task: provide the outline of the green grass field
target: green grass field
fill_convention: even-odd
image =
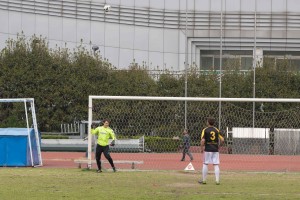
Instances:
[[[213,172],[209,174],[207,185],[200,185],[196,182],[200,177],[200,172],[162,171],[119,171],[116,173],[109,171],[98,174],[93,170],[71,169],[28,168],[0,168],[0,200],[29,199],[86,199],[109,199],[113,200],[118,199],[154,199],[161,200],[174,199],[178,200],[185,199],[242,199],[300,199],[300,173],[243,173],[223,172],[221,175],[221,185],[215,185]]]

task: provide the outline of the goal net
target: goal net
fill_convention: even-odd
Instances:
[[[177,169],[178,165],[185,165],[180,162],[182,155],[182,131],[187,128],[191,139],[190,150],[194,156],[194,165],[202,166],[202,156],[200,152],[200,137],[202,129],[206,127],[206,117],[214,117],[216,121],[215,127],[219,128],[226,141],[220,146],[221,166],[229,170],[264,170],[268,171],[293,170],[294,166],[289,161],[295,159],[300,161],[300,99],[269,99],[247,98],[214,98],[170,97],[106,96],[89,96],[89,131],[93,120],[111,119],[111,128],[115,131],[117,142],[112,155],[118,159],[128,159],[145,161],[141,169]],[[88,157],[90,162],[88,167],[92,167],[91,138],[89,134]],[[123,148],[127,140],[131,140],[131,148],[137,151],[130,152]],[[137,140],[144,136],[143,148],[137,149],[141,146],[136,141],[135,146],[133,140]],[[274,163],[280,162],[279,169],[272,164],[274,158]],[[118,140],[122,145],[118,148]],[[191,159],[186,155],[185,160]]]
[[[40,136],[38,130],[35,110],[34,99],[30,98],[14,98],[10,99],[0,99],[0,144],[1,142],[0,165],[3,166],[42,166],[42,161],[40,143]]]

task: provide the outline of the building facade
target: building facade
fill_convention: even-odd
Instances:
[[[99,46],[98,53],[118,68],[126,70],[133,62],[151,69],[167,69],[175,71],[181,71],[192,65],[200,70],[225,70],[233,67],[242,70],[249,70],[257,60],[262,62],[262,57],[269,59],[273,62],[280,62],[288,58],[291,66],[300,70],[300,5],[298,0],[92,0],[88,1],[84,0],[0,0],[0,48],[5,47],[5,41],[9,38],[14,38],[22,32],[28,39],[33,35],[45,37],[49,42],[49,48],[66,47],[72,50],[80,45],[91,51],[93,46]],[[106,12],[102,9],[105,4],[111,5],[110,11]]]

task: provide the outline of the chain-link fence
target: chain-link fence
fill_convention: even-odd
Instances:
[[[300,141],[299,139],[300,131],[299,127],[300,118],[298,106],[299,102],[292,103],[284,102],[278,102],[274,99],[264,103],[265,108],[269,108],[270,112],[258,108],[253,112],[253,103],[249,98],[246,103],[244,98],[233,102],[230,100],[221,99],[221,109],[219,109],[220,103],[216,97],[211,100],[202,100],[206,98],[190,98],[194,101],[187,101],[187,126],[191,139],[191,149],[194,154],[200,154],[200,139],[201,131],[207,126],[206,121],[207,117],[213,117],[217,120],[215,126],[220,128],[221,132],[225,139],[225,143],[220,146],[219,150],[221,154],[229,156],[233,159],[237,158],[240,160],[235,164],[242,169],[245,167],[243,163],[251,156],[259,160],[267,166],[268,165],[261,156],[285,156],[290,155],[299,156]],[[126,97],[126,100],[122,100],[122,97],[94,97],[92,109],[92,119],[111,119],[111,128],[114,130],[118,140],[125,141],[128,139],[137,139],[144,136],[145,150],[143,155],[146,159],[149,153],[158,153],[162,156],[168,156],[181,154],[182,134],[184,127],[184,98],[160,97],[144,97],[144,99],[137,99],[142,97]],[[125,151],[115,146],[113,152],[125,153]],[[156,169],[161,163],[155,163],[151,168]],[[123,154],[128,159],[131,155]],[[221,120],[218,120],[220,115]]]

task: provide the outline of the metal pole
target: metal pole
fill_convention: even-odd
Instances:
[[[256,25],[257,21],[257,17],[256,15],[257,9],[257,1],[255,0],[255,9],[254,26],[255,26],[254,29],[254,44],[253,57],[254,55],[253,62],[253,98],[255,98],[256,97],[255,92],[256,94],[255,86],[256,88],[255,81],[256,83],[255,77],[256,79],[255,75],[256,69],[256,36],[257,38],[256,34],[257,24]],[[253,102],[253,130],[255,126],[255,102]]]
[[[223,0],[221,0],[221,14],[220,31],[220,64],[219,68],[220,66],[219,77],[219,98],[223,97],[222,96],[222,58],[223,44],[223,40],[222,42],[223,38]],[[222,114],[221,112],[222,104],[220,100],[219,105],[219,129],[221,129],[221,116]]]
[[[89,100],[88,117],[88,134],[87,132],[88,136],[88,169],[91,169],[92,167],[92,137],[91,132],[92,116],[92,98],[90,95]]]
[[[187,90],[188,74],[187,76],[188,72],[188,61],[187,63],[188,57],[188,41],[187,28],[188,18],[187,14],[188,4],[188,0],[186,0],[186,12],[185,16],[186,14],[185,29],[185,37],[186,35],[185,40],[185,97],[187,97]],[[185,120],[184,119],[185,123],[185,129],[187,129],[187,101],[185,101],[185,112],[184,116]]]
[[[41,152],[41,142],[38,130],[37,123],[35,108],[34,99],[32,99],[31,103],[31,107],[33,119],[32,118],[33,122],[33,125],[35,133],[36,142],[38,150],[39,161],[39,165],[42,166],[43,164]]]
[[[24,101],[25,110],[26,120],[27,127],[28,139],[29,150],[31,161],[31,166],[34,166],[33,157],[32,144],[31,139],[31,135],[29,129],[29,122],[27,110],[27,103],[25,99]]]

